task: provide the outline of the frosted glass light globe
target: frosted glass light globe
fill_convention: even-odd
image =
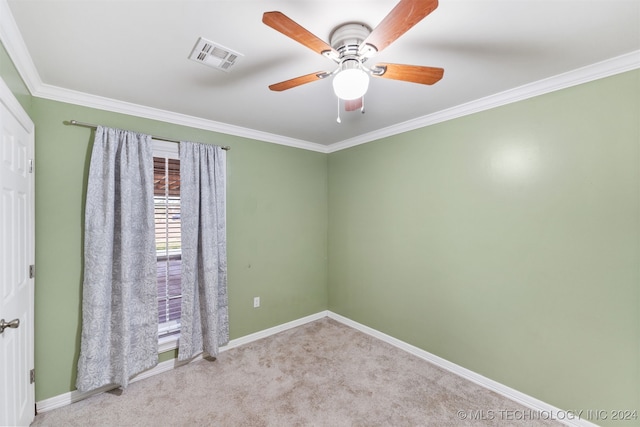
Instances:
[[[352,100],[361,98],[367,91],[369,83],[369,75],[363,70],[359,68],[351,68],[340,71],[333,79],[333,85],[334,91],[337,97],[344,100]]]

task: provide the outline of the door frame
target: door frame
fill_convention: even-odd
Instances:
[[[0,75],[0,103],[4,105],[7,109],[29,136],[29,142],[31,153],[30,160],[35,161],[35,125],[29,116]],[[35,278],[29,278],[28,325],[21,324],[20,328],[27,328],[28,350],[26,365],[34,370],[34,333],[35,331],[34,322],[35,317],[34,306]],[[29,265],[35,265],[35,171],[33,168],[30,174],[29,193],[30,204],[28,213],[29,219],[29,237],[27,243],[28,247]],[[33,408],[33,412],[29,421],[30,424],[35,416],[35,382],[28,383],[28,405]]]

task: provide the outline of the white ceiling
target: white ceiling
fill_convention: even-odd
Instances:
[[[597,63],[624,56],[627,69],[640,67],[640,0],[468,0],[441,0],[438,8],[368,63],[386,62],[444,67],[444,79],[432,86],[373,78],[365,100],[366,113],[342,112],[342,124],[336,124],[338,104],[329,80],[322,80],[281,92],[270,92],[268,85],[319,70],[332,71],[336,64],[261,23],[264,11],[279,10],[326,42],[332,29],[344,22],[359,21],[374,28],[395,5],[397,0],[338,1],[264,0],[200,1],[8,0],[9,7],[33,64],[33,73],[48,93],[78,92],[87,99],[130,103],[211,123],[229,125],[230,133],[243,134],[242,129],[270,136],[263,139],[325,146],[402,131],[405,121],[419,121],[501,93]],[[244,55],[228,74],[187,59],[198,38],[202,36]]]

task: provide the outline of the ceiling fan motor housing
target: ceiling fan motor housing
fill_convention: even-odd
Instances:
[[[371,32],[371,28],[364,24],[360,23],[348,23],[340,26],[333,30],[330,36],[330,44],[339,54],[340,62],[351,59],[356,60],[363,63],[367,58],[362,58],[358,53],[359,47]]]

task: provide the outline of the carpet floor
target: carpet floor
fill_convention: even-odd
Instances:
[[[559,424],[545,420],[537,420],[534,412],[490,391],[377,339],[330,319],[326,318],[223,352],[215,361],[199,360],[165,373],[132,383],[127,389],[103,393],[59,409],[37,415],[32,426],[336,426],[550,426]]]

